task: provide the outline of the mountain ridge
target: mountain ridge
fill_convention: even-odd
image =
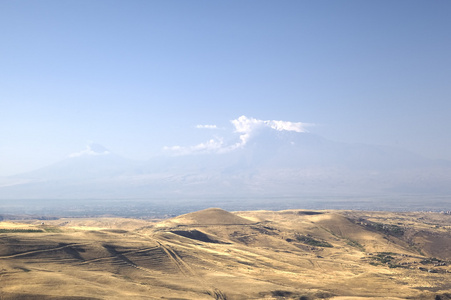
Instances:
[[[132,161],[115,154],[100,145],[85,150],[64,160],[44,168],[9,178],[0,188],[0,198],[34,198],[115,197],[208,196],[275,196],[279,195],[296,196],[307,194],[376,194],[385,193],[389,194],[410,193],[445,195],[451,193],[451,162],[431,160],[407,151],[389,147],[334,142],[310,133],[280,132],[273,130],[261,130],[258,135],[251,136],[243,146],[225,153],[202,153],[187,155],[168,155],[156,157],[145,162]]]

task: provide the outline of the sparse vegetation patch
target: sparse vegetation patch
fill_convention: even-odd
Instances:
[[[4,229],[0,229],[0,233],[39,233],[44,232],[43,230],[39,229],[6,229],[2,228]]]
[[[357,224],[361,225],[372,230],[373,230],[387,234],[394,236],[400,237],[400,236],[404,235],[404,229],[401,227],[397,225],[390,224],[386,224],[375,222],[370,221],[363,219],[358,219]]]
[[[421,261],[419,262],[424,265],[431,264],[433,264],[435,266],[446,266],[447,264],[448,263],[437,258],[428,258]]]
[[[59,233],[63,231],[59,228],[55,227],[45,227],[44,230],[45,232],[54,233]]]
[[[318,247],[333,247],[333,245],[325,241],[323,241],[317,240],[312,237],[308,235],[296,235],[296,240],[305,244]]]
[[[361,251],[365,251],[365,250],[364,246],[359,243],[359,242],[349,239],[347,239],[347,244],[350,246],[357,248]]]
[[[272,291],[272,295],[274,296],[281,297],[287,297],[293,295],[293,293],[289,291],[275,290],[277,291]]]
[[[252,226],[251,228],[259,232],[260,233],[268,235],[277,235],[274,228],[266,226]]]
[[[404,265],[399,264],[399,259],[395,259],[397,258],[395,256],[398,254],[391,252],[380,252],[371,257],[374,260],[369,264],[373,265],[386,265],[390,268],[396,268],[407,267]]]

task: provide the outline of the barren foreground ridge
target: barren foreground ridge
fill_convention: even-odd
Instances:
[[[121,218],[111,218],[39,220],[3,220],[0,224],[0,299],[303,299],[350,299],[451,299],[451,215],[444,213],[407,213],[344,211],[308,211],[304,210],[231,212],[213,208],[164,220],[140,220]]]

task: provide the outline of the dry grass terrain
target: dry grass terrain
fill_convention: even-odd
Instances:
[[[451,216],[443,213],[406,213],[343,211],[307,211],[303,210],[230,212],[219,209],[208,209],[161,221],[114,218],[7,221],[0,222],[0,299],[300,299],[304,300],[321,299],[347,300],[368,299],[451,299]]]

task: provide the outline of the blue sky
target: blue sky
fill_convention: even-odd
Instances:
[[[451,159],[451,117],[451,1],[121,1],[7,1],[0,1],[0,176],[31,170],[60,160],[94,142],[101,144],[118,154],[135,159],[145,159],[162,152],[164,147],[196,145],[209,140],[212,136],[233,134],[232,121],[243,115],[261,120],[278,120],[316,124],[309,131],[335,141],[397,146],[433,158]],[[197,129],[196,125],[217,125],[219,130]]]

